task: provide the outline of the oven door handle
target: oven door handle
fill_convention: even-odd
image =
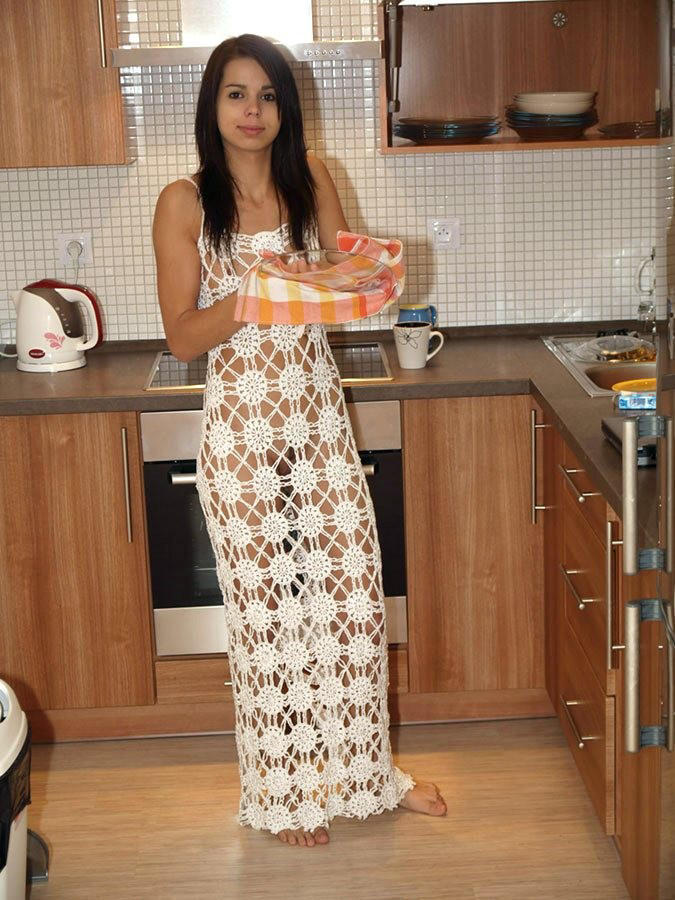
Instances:
[[[169,478],[171,485],[196,485],[196,472],[170,471]],[[364,462],[362,464],[363,471],[366,477],[371,477],[377,474],[378,467],[376,462]]]
[[[171,485],[195,485],[197,477],[196,472],[174,471],[169,471],[169,478]]]

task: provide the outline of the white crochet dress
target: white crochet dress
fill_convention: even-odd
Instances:
[[[219,583],[223,593],[235,711],[235,734],[241,781],[239,823],[260,830],[327,828],[335,815],[362,818],[395,808],[415,782],[393,765],[388,730],[388,663],[380,556],[373,506],[358,456],[335,363],[322,326],[258,326],[249,323],[209,353],[204,402],[205,415],[197,471],[197,487],[216,558]],[[206,245],[202,228],[199,250],[203,268],[199,307],[208,306],[235,290],[246,268],[260,259],[263,249],[282,252],[290,247],[288,225],[271,232],[235,236],[232,263],[215,257]]]

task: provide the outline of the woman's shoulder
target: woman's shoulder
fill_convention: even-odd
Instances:
[[[165,186],[160,193],[159,198],[164,204],[172,206],[194,205],[199,202],[199,192],[196,179],[192,176],[185,176],[174,181]]]
[[[201,223],[201,210],[198,190],[195,183],[187,178],[180,178],[166,185],[159,194],[156,207],[156,218],[178,225],[182,222],[192,234],[193,230],[198,236]]]
[[[325,183],[326,179],[332,179],[324,162],[312,152],[307,152],[307,162],[311,173],[315,180],[320,183]]]

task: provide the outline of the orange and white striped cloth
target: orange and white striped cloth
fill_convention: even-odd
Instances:
[[[405,269],[402,259],[402,243],[397,240],[376,239],[368,236],[339,231],[337,235],[337,249],[352,254],[327,268],[299,273],[291,273],[277,257],[269,255],[251,268],[243,277],[238,288],[234,317],[236,321],[260,324],[332,324],[354,321],[374,315],[393,303],[402,293],[405,280]]]

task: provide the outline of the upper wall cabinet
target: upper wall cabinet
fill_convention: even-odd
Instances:
[[[670,97],[670,0],[560,0],[536,2],[469,3],[441,5],[409,5],[410,1],[385,0],[380,6],[379,30],[386,47],[381,73],[381,109],[382,153],[394,153],[463,150],[473,152],[481,150],[595,146],[653,143],[671,134]],[[565,133],[526,131],[523,138],[507,124],[505,110],[519,92],[581,91],[596,92],[597,122],[592,121],[581,136],[570,139]],[[499,132],[476,143],[454,143],[449,140],[451,129],[430,128],[421,146],[399,136],[402,119],[439,120],[495,116],[501,124]],[[613,123],[654,122],[650,137],[608,137],[600,129]]]
[[[115,0],[4,0],[0,14],[0,107],[3,113],[0,133],[0,168],[126,164],[125,131],[119,73],[106,65],[106,48],[116,44]]]

